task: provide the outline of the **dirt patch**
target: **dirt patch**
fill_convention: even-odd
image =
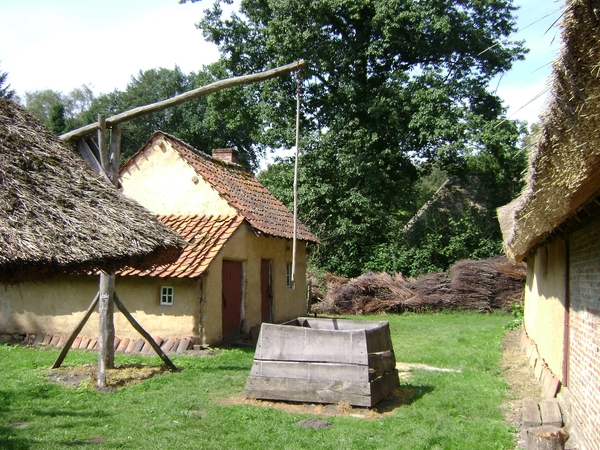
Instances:
[[[390,414],[399,407],[410,404],[432,390],[429,386],[421,386],[403,385],[394,391],[387,397],[381,401],[373,408],[359,407],[355,407],[346,403],[326,404],[307,403],[263,400],[248,399],[241,393],[235,396],[223,399],[214,399],[215,402],[226,405],[239,405],[243,404],[252,405],[275,409],[295,414],[307,414],[321,416],[348,416],[366,419],[377,419]]]
[[[114,390],[124,387],[131,386],[160,374],[167,374],[172,373],[164,366],[154,366],[136,363],[117,366],[113,369],[106,369],[106,382],[108,390]],[[62,367],[48,370],[47,375],[50,382],[77,388],[81,386],[95,386],[98,372],[97,365],[87,364],[88,365]]]
[[[534,376],[533,369],[529,366],[526,354],[520,350],[520,340],[521,330],[511,330],[506,333],[503,343],[502,368],[508,384],[508,394],[506,400],[502,406],[505,414],[506,422],[517,430],[517,442],[520,448],[524,448],[524,438],[522,426],[522,415],[523,399],[530,398],[536,400],[541,400],[541,387],[540,383]]]

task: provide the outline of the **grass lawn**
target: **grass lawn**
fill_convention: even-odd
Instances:
[[[182,369],[180,373],[160,375],[110,393],[101,393],[86,383],[76,388],[48,382],[49,368],[59,351],[0,345],[0,449],[373,449],[514,449],[512,429],[505,424],[500,406],[506,393],[507,386],[500,369],[501,343],[509,315],[455,314],[414,314],[362,317],[366,320],[389,320],[397,360],[457,370],[452,372],[413,370],[409,379],[400,385],[410,400],[376,419],[355,418],[349,415],[327,416],[306,415],[250,404],[229,404],[221,400],[242,395],[253,357],[253,349],[224,349],[214,356],[201,357],[173,356],[174,363]],[[63,364],[69,366],[96,363],[96,354],[71,350]],[[161,359],[116,354],[116,364],[139,363],[159,365]],[[296,426],[298,421],[313,417],[327,420],[334,425],[323,429],[313,429]]]

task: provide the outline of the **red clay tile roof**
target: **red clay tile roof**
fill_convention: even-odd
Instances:
[[[293,214],[272,194],[265,188],[251,172],[239,165],[226,162],[211,157],[197,150],[176,138],[160,131],[156,131],[148,142],[149,144],[156,136],[161,136],[172,145],[197,172],[202,177],[215,188],[224,199],[243,216],[254,229],[269,235],[289,239],[293,239]],[[317,238],[299,221],[297,231],[297,236],[299,240],[319,242]]]
[[[141,271],[134,269],[127,269],[120,271],[117,275],[131,275],[182,278],[186,277],[193,278],[200,276],[207,268],[219,251],[244,220],[243,216],[187,216],[175,215],[165,216],[157,216],[162,222],[182,236],[189,244],[175,263],[160,266],[148,271]]]

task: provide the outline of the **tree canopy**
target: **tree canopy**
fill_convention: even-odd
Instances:
[[[355,276],[397,237],[397,230],[416,210],[416,181],[435,164],[450,174],[461,174],[468,170],[468,155],[488,155],[501,166],[513,149],[520,132],[518,125],[502,121],[505,112],[501,101],[488,87],[490,80],[510,68],[513,62],[523,57],[525,50],[521,42],[510,41],[509,36],[515,31],[514,8],[510,0],[373,0],[282,0],[240,1],[240,12],[225,18],[222,6],[230,0],[216,0],[198,25],[206,39],[218,45],[226,69],[233,75],[260,71],[298,59],[306,60],[310,67],[302,73],[303,107],[301,181],[306,187],[301,195],[300,216],[323,241],[315,257],[318,266],[345,275]],[[252,87],[265,116],[258,142],[273,148],[292,147],[296,81],[288,76]]]

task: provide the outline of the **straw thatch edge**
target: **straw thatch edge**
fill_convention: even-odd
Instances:
[[[514,261],[521,261],[533,249],[551,235],[554,230],[573,216],[600,193],[600,151],[597,134],[600,129],[600,9],[592,2],[585,0],[567,0],[561,26],[563,43],[560,55],[554,63],[550,89],[551,98],[541,119],[541,125],[531,152],[526,186],[520,196],[512,202],[498,209],[498,216],[503,235],[505,253]]]
[[[40,280],[57,274],[84,273],[100,270],[111,272],[125,266],[143,269],[175,261],[186,244],[182,238],[159,221],[153,214],[134,201],[126,197],[97,174],[65,144],[22,107],[4,99],[0,99],[0,283],[9,284]]]

